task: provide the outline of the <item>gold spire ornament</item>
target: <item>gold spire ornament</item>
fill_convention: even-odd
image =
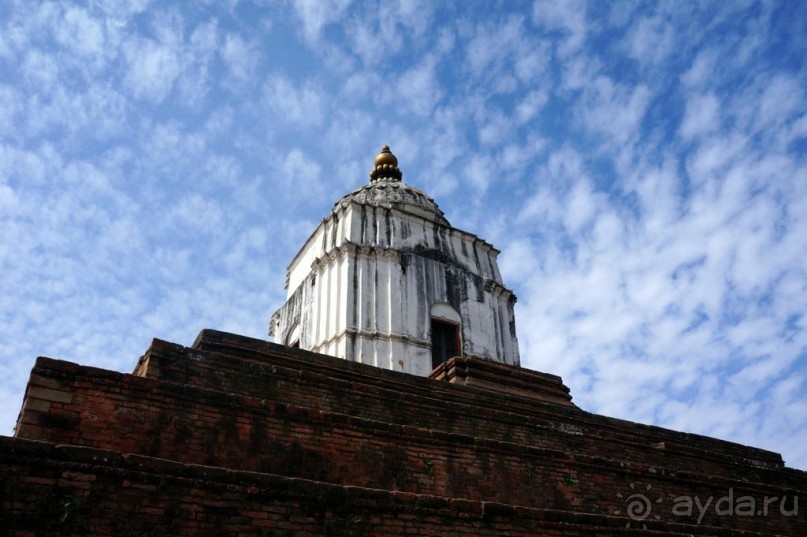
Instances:
[[[372,182],[381,180],[402,181],[402,173],[398,166],[398,159],[392,154],[388,145],[384,145],[379,153],[374,160],[374,167],[369,175]]]

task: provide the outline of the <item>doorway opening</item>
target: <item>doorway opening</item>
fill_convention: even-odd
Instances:
[[[460,351],[459,324],[457,324],[438,319],[432,318],[431,323],[432,357],[432,370],[450,358],[460,355]]]

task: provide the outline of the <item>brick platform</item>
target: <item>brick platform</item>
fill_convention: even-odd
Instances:
[[[226,333],[204,330],[191,348],[155,340],[130,375],[39,357],[32,372],[14,438],[0,438],[0,529],[10,535],[221,535],[482,535],[632,535],[653,530],[655,535],[807,535],[807,502],[793,513],[794,501],[807,501],[807,473],[784,467],[780,455],[746,446],[595,415],[577,408],[559,377],[470,358],[455,358],[424,379]],[[714,508],[682,514],[680,497],[716,500],[730,495],[724,502],[741,513],[721,514]],[[653,502],[651,515],[641,521],[627,517],[627,497],[641,493]],[[761,512],[767,498],[767,512],[745,517],[750,498]]]

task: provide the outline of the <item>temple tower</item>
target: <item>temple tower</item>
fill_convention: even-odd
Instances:
[[[287,302],[271,316],[269,331],[276,342],[385,368],[425,376],[449,357],[464,355],[480,357],[509,364],[520,365],[513,307],[516,297],[503,283],[497,263],[498,250],[477,236],[452,227],[435,202],[422,191],[403,182],[397,159],[386,145],[375,159],[369,183],[339,199],[328,216],[319,224],[287,268]]]

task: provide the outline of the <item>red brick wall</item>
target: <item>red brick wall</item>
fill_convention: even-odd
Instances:
[[[132,455],[128,456],[92,449],[61,446],[0,437],[0,534],[20,537],[38,535],[83,536],[89,535],[262,536],[367,536],[420,535],[424,536],[539,535],[548,537],[597,535],[603,537],[647,534],[626,527],[622,518],[545,509],[515,507],[492,502],[451,499],[382,490],[344,487],[290,478],[187,465]],[[735,530],[652,521],[647,522],[648,530],[660,537],[677,535],[737,537]],[[774,533],[743,532],[743,537],[760,537]]]
[[[604,516],[621,510],[624,523],[625,498],[639,487],[650,496],[663,493],[667,501],[679,495],[720,498],[730,490],[738,497],[749,493],[761,503],[765,496],[807,496],[805,473],[782,468],[776,454],[719,441],[591,415],[573,407],[553,405],[386,371],[239,337],[234,343],[212,338],[191,349],[156,341],[135,370],[142,378],[40,358],[33,372],[16,434],[24,438],[92,447],[183,462],[309,479],[328,483],[500,503]],[[720,517],[710,511],[700,522],[762,531],[772,527],[789,536],[795,527],[804,529],[804,517]],[[667,509],[656,511],[669,523],[687,522]]]
[[[145,373],[152,377],[264,398],[270,398],[351,415],[366,415],[378,420],[414,425],[448,432],[499,439],[552,449],[569,447],[599,456],[625,455],[628,450],[644,460],[659,455],[659,443],[678,457],[691,457],[690,469],[700,473],[704,458],[713,473],[716,465],[739,461],[757,461],[759,466],[782,467],[782,461],[778,454],[705,437],[593,415],[575,408],[541,403],[508,394],[450,386],[395,372],[383,370],[247,338],[236,337],[233,342],[223,339],[229,335],[205,330],[212,335],[198,342],[203,349],[225,349],[227,354],[203,352],[156,340],[146,357]],[[248,362],[232,358],[236,356],[247,357]]]

